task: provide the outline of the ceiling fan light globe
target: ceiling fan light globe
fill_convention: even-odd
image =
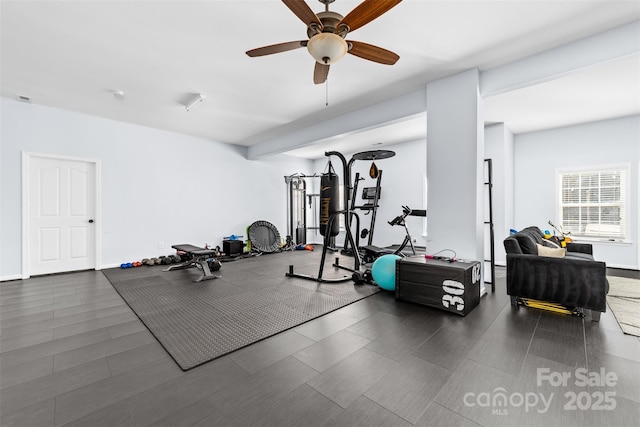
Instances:
[[[348,43],[341,37],[332,33],[320,33],[312,37],[307,44],[307,48],[312,57],[319,63],[329,65],[338,61],[348,52]]]

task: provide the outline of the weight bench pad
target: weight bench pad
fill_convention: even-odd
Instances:
[[[178,251],[184,252],[192,257],[192,258],[180,264],[172,266],[163,271],[168,271],[190,267],[196,267],[202,271],[202,275],[194,282],[199,282],[203,280],[210,280],[220,277],[213,274],[210,270],[206,259],[215,255],[215,250],[207,249],[188,244],[179,244],[171,246]]]
[[[188,244],[179,244],[177,245],[172,245],[172,247],[178,251],[189,253],[196,255],[206,256],[207,255],[214,255],[216,250],[207,249]]]

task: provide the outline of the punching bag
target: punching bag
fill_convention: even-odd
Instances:
[[[338,218],[334,219],[330,229],[328,230],[329,220],[332,215],[339,210],[340,203],[339,198],[339,178],[332,169],[330,162],[329,165],[329,172],[321,174],[320,185],[320,216],[319,225],[320,233],[324,236],[335,236],[339,234],[339,222]]]

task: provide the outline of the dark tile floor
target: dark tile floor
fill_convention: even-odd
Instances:
[[[510,306],[505,290],[504,269],[498,269],[495,293],[484,296],[480,305],[465,317],[396,301],[390,292],[380,293],[290,330],[183,373],[99,272],[82,272],[0,283],[0,424],[4,426],[321,426],[508,426],[519,425],[564,426],[633,426],[640,421],[640,338],[624,335],[610,312],[604,313],[599,323],[584,319]],[[242,281],[246,271],[288,287],[284,272],[291,261],[312,273],[320,253],[303,251],[258,257],[222,265],[223,279]],[[614,274],[640,278],[640,271],[610,271]]]

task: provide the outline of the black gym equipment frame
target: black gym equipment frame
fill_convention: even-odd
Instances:
[[[366,211],[365,215],[371,213],[371,216],[369,229],[363,230],[363,234],[358,233],[358,236],[363,238],[368,237],[367,245],[372,246],[373,234],[376,220],[378,204],[381,190],[382,170],[377,170],[376,186],[371,188],[373,192],[372,202],[357,207],[356,202],[358,184],[361,179],[359,173],[356,173],[353,187],[348,187],[351,194],[351,210],[362,210]],[[395,152],[388,150],[373,150],[371,151],[366,151],[354,154],[350,160],[348,165],[349,171],[356,160],[370,160],[373,162],[395,156]],[[345,240],[341,253],[347,255],[353,255],[353,252],[360,252],[360,245],[349,247],[350,242]],[[368,191],[365,187],[364,192]]]
[[[343,206],[346,208],[332,214],[327,225],[327,229],[330,229],[333,223],[339,215],[344,215],[344,221],[346,236],[344,253],[348,251],[349,245],[353,249],[351,254],[354,259],[354,268],[349,268],[339,264],[339,258],[336,258],[333,267],[351,271],[353,275],[339,278],[326,279],[322,277],[326,255],[331,237],[330,233],[326,233],[324,240],[320,266],[318,275],[314,276],[295,273],[293,265],[289,265],[289,270],[286,274],[287,277],[296,277],[321,283],[336,283],[353,280],[358,284],[370,281],[370,270],[361,271],[360,269],[362,262],[359,249],[360,225],[360,219],[357,213],[352,211],[353,206],[350,202],[350,197],[355,188],[351,185],[351,171],[353,163],[357,160],[377,160],[389,158],[395,156],[395,152],[388,150],[373,150],[354,154],[348,162],[342,153],[335,151],[324,152],[326,157],[335,156],[339,158],[343,167],[343,178],[345,182],[345,190],[343,193]],[[351,228],[351,222],[353,217],[356,221],[356,237],[354,238]],[[379,174],[377,186],[379,186],[380,180]],[[377,196],[374,201],[377,205]],[[379,196],[379,189],[378,187],[377,192]],[[371,221],[375,221],[374,217]]]
[[[343,154],[336,151],[324,152],[327,157],[334,156],[338,157],[342,163],[343,169],[343,178],[345,182],[346,190],[343,195],[343,205],[345,209],[335,212],[330,217],[326,228],[330,228],[339,215],[344,215],[344,221],[347,241],[351,244],[351,247],[355,248],[359,247],[354,239],[351,229],[351,220],[353,215],[356,219],[357,230],[356,239],[359,233],[359,216],[350,210],[349,196],[352,190],[351,183],[351,167],[355,158],[352,158],[348,163]],[[317,276],[295,273],[293,265],[289,265],[289,270],[286,274],[287,277],[295,277],[318,282],[318,283],[338,283],[352,280],[353,276],[346,276],[338,278],[327,279],[322,277],[326,255],[331,237],[329,233],[325,233],[323,247],[319,271]],[[355,273],[360,271],[361,259],[357,250],[353,253],[354,263],[354,268],[350,269],[340,265],[337,257],[334,267],[350,270]]]
[[[486,259],[486,254],[484,261],[489,263],[491,279],[489,282],[485,279],[485,283],[491,284],[492,293],[495,292],[495,240],[493,214],[493,200],[492,196],[493,186],[493,181],[492,174],[493,176],[492,159],[484,159],[484,162],[487,166],[486,172],[486,180],[484,183],[486,190],[487,197],[484,201],[488,202],[489,218],[483,223],[488,227],[490,248],[489,259]]]
[[[301,244],[307,244],[307,235],[306,192],[306,183],[305,178],[308,176],[301,174],[295,174],[284,177],[288,190],[287,207],[287,224],[286,247],[290,247]]]
[[[378,202],[380,197],[382,174],[383,170],[379,170],[377,175],[375,187],[367,187],[363,188],[363,200],[365,195],[370,195],[372,192],[372,197],[369,197],[370,202],[365,203],[362,205],[356,205],[356,201],[358,184],[361,179],[358,172],[356,173],[351,200],[352,205],[352,209],[357,209],[366,211],[365,215],[371,214],[369,229],[362,229],[361,239],[367,237],[367,245],[372,245],[374,229],[377,215]],[[345,252],[347,249],[345,246]]]

